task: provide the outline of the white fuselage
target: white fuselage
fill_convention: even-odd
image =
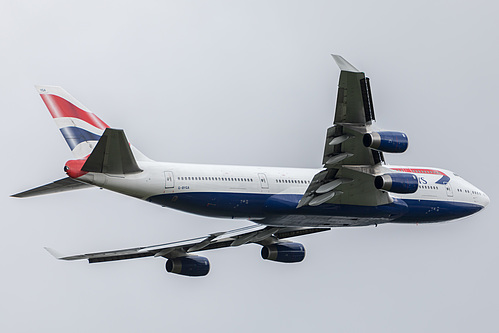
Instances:
[[[305,207],[297,209],[297,205],[313,178],[321,169],[314,169],[217,165],[165,163],[149,161],[140,161],[139,165],[143,172],[124,176],[114,176],[96,173],[88,173],[78,179],[98,186],[154,203],[192,213],[208,216],[228,218],[244,218],[268,225],[331,226],[367,225],[388,222],[436,222],[450,220],[473,214],[487,205],[489,200],[486,194],[454,173],[447,170],[433,168],[386,166],[396,172],[410,172],[418,175],[419,187],[415,193],[409,194],[389,193],[394,200],[394,207],[375,207],[327,203],[314,207]]]

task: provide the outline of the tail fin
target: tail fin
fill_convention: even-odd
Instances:
[[[39,93],[71,150],[75,158],[80,159],[89,155],[99,140],[103,132],[109,126],[62,88],[53,86],[36,86]]]
[[[76,159],[82,159],[88,156],[94,149],[101,137],[105,129],[110,127],[103,121],[61,87],[53,86],[41,86],[37,85],[36,88],[56,123]],[[136,159],[141,161],[150,160],[133,146],[131,146],[132,151]]]

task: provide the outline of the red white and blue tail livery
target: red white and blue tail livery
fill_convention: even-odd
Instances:
[[[80,159],[89,155],[101,137],[105,129],[109,126],[84,106],[72,96],[60,87],[46,86],[36,86],[37,89],[42,99],[49,111],[71,150],[75,158]]]
[[[59,255],[54,250],[46,249],[58,259],[69,260],[87,259],[91,263],[147,257],[166,257],[166,271],[187,276],[204,276],[210,271],[209,259],[192,253],[212,249],[237,246],[252,243],[262,245],[262,259],[291,263],[303,261],[306,251],[302,244],[289,241],[292,237],[330,230],[334,227],[365,226],[387,223],[430,223],[454,220],[474,214],[488,205],[489,199],[486,194],[451,171],[432,167],[390,166],[385,161],[385,153],[403,153],[408,147],[408,138],[403,132],[375,130],[373,125],[376,121],[369,78],[340,56],[332,55],[341,70],[333,125],[326,130],[322,168],[311,169],[220,165],[205,165],[159,162],[148,159],[129,143],[123,130],[112,128],[60,87],[37,86],[38,91],[75,157],[66,162],[64,169],[68,177],[12,196],[26,197],[91,187],[100,187],[163,206],[205,216],[235,219],[246,219],[255,223],[247,227],[208,235],[187,240],[150,246],[70,256]]]

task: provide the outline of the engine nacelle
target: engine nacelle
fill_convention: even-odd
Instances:
[[[188,255],[188,256],[173,258],[167,260],[166,264],[166,268],[167,272],[188,276],[204,276],[208,274],[210,269],[210,264],[208,259],[200,256]]]
[[[262,247],[261,253],[262,259],[286,263],[291,263],[300,262],[304,259],[305,255],[305,249],[303,245],[299,243],[288,242],[284,243],[277,243],[269,245]]]
[[[418,190],[418,179],[416,175],[407,173],[391,173],[375,177],[375,186],[377,189],[384,190],[390,192],[406,194],[413,193]]]
[[[368,133],[364,135],[363,140],[364,146],[384,152],[391,153],[402,153],[406,151],[408,147],[408,138],[405,133],[389,131],[384,131],[380,132],[376,132]]]

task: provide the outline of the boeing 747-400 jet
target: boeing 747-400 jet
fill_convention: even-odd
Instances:
[[[374,131],[375,117],[369,79],[341,56],[332,55],[341,70],[333,125],[327,129],[322,164],[322,168],[312,169],[170,163],[156,162],[146,157],[128,142],[123,130],[113,129],[60,87],[44,86],[36,87],[72,152],[75,159],[67,161],[63,169],[68,177],[12,196],[27,197],[88,187],[104,188],[156,204],[190,213],[219,218],[246,219],[255,223],[247,227],[177,242],[134,248],[70,256],[63,256],[50,249],[46,249],[58,259],[69,260],[87,259],[90,263],[147,257],[162,257],[167,259],[165,268],[169,272],[189,276],[205,276],[211,268],[208,259],[192,253],[208,250],[252,243],[262,245],[261,255],[264,259],[288,263],[301,262],[305,255],[304,245],[287,240],[293,237],[325,231],[333,227],[370,226],[385,223],[430,223],[453,220],[474,214],[488,205],[489,199],[486,194],[451,171],[432,167],[392,166],[386,164],[384,153],[403,153],[408,148],[408,138],[404,133],[392,131]]]

